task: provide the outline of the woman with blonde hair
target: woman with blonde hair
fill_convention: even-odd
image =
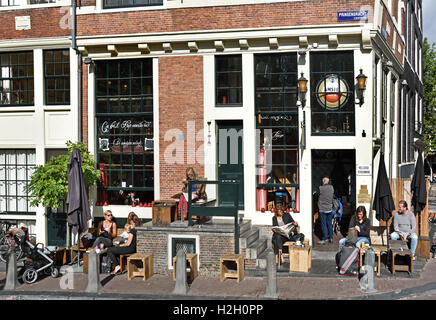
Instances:
[[[105,248],[111,247],[113,244],[113,240],[117,235],[117,227],[116,223],[112,221],[113,215],[109,209],[104,212],[104,220],[99,223],[97,228],[98,232],[98,237],[94,242],[92,246],[95,249],[100,248],[100,245],[103,244]]]

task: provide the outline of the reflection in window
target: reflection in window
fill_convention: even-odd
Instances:
[[[257,184],[257,210],[269,210],[279,203],[292,210],[299,211],[298,152],[299,145],[298,132],[298,110],[296,105],[297,99],[297,57],[295,53],[287,53],[283,54],[261,54],[255,55],[255,69],[256,121],[259,138]]]
[[[216,86],[216,106],[242,106],[242,55],[220,55],[215,57]]]
[[[0,7],[16,6],[20,5],[20,0],[0,0]]]
[[[34,90],[33,59],[33,54],[32,50],[27,52],[7,53],[0,53],[0,106],[17,105],[34,105]]]
[[[46,50],[44,53],[44,66],[45,88],[45,99],[47,105],[66,105],[70,103],[70,60],[69,50]]]
[[[104,61],[96,61],[96,92],[97,112],[96,116],[97,132],[97,142],[98,148],[97,159],[101,173],[101,184],[98,188],[98,203],[102,204],[106,202],[114,204],[149,203],[153,200],[154,193],[153,146],[152,71],[152,59],[135,59],[134,60]],[[135,192],[134,197],[129,193]]]
[[[163,0],[104,0],[104,2],[103,6],[105,9],[112,8],[132,7],[143,6],[150,6],[163,5]]]
[[[312,130],[312,135],[323,134],[330,134],[353,135],[355,131],[354,108],[354,67],[353,52],[318,52],[310,54],[311,80],[311,98]]]
[[[30,199],[25,189],[29,182],[30,178],[34,171],[36,160],[35,150],[0,150],[0,212],[17,213],[36,213],[36,208],[30,206]]]

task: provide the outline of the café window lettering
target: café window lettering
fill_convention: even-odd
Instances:
[[[97,111],[96,115],[97,133],[97,160],[101,175],[97,201],[99,205],[109,204],[144,205],[151,203],[154,199],[154,159],[152,93],[152,59],[134,59],[132,60],[120,60],[115,62],[101,61],[96,62],[96,99]]]
[[[270,210],[279,204],[288,210],[299,211],[299,177],[298,173],[299,159],[298,119],[297,96],[298,77],[297,70],[297,55],[293,53],[286,53],[282,54],[255,54],[255,108],[256,126],[258,135],[257,162],[257,173],[256,177],[257,187],[256,193],[257,203],[256,207],[258,211]]]
[[[310,54],[311,82],[311,91],[312,135],[354,135],[355,129],[354,104],[354,69],[353,52],[315,52]]]

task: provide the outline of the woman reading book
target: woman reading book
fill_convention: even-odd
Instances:
[[[272,219],[272,223],[273,227],[276,226],[283,226],[291,223],[297,228],[297,232],[299,232],[299,226],[297,222],[293,220],[293,219],[289,213],[285,213],[282,207],[278,205],[277,210]],[[273,248],[275,254],[276,260],[276,264],[278,264],[278,256],[280,252],[281,263],[284,264],[284,258],[282,254],[282,250],[284,242],[290,241],[290,239],[276,232],[273,232],[272,240]]]

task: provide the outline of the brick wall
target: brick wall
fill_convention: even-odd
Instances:
[[[251,28],[312,25],[323,25],[337,23],[337,12],[359,10],[363,6],[374,6],[374,0],[317,0],[313,1],[289,2],[247,5],[187,8],[164,10],[139,11],[82,15],[78,16],[78,35],[128,34],[160,32],[175,32],[179,31]],[[369,17],[369,22],[373,22],[373,17]],[[345,24],[354,22],[340,22]]]
[[[196,159],[204,159],[202,148],[203,141],[195,141],[199,131],[203,129],[203,57],[199,56],[185,57],[165,57],[159,58],[159,111],[160,181],[160,199],[169,199],[175,194],[181,192],[182,181],[185,177],[186,168],[191,165],[201,178],[204,174],[204,164],[197,163]],[[177,141],[182,145],[183,156],[178,156],[174,147]],[[176,135],[177,131],[183,135],[183,141]],[[167,133],[167,139],[172,141],[164,141]],[[173,134],[167,130],[173,130]],[[188,120],[190,125],[188,129]]]
[[[219,276],[219,267],[220,257],[226,254],[233,253],[234,247],[234,233],[217,233],[205,232],[197,233],[193,232],[191,233],[183,233],[183,235],[200,235],[199,244],[200,242],[200,253],[199,257],[200,265],[199,274],[203,276]],[[137,252],[144,253],[152,253],[154,262],[154,272],[157,274],[173,274],[168,268],[168,238],[168,234],[176,235],[178,233],[173,230],[169,231],[147,229],[145,230],[138,228],[137,239]]]
[[[59,7],[55,8],[47,8],[23,10],[0,11],[0,40],[9,39],[44,38],[63,36],[71,36],[71,29],[67,28],[65,24],[66,20],[66,11]],[[15,27],[15,16],[30,16],[31,22],[31,30],[23,30],[17,31]]]

